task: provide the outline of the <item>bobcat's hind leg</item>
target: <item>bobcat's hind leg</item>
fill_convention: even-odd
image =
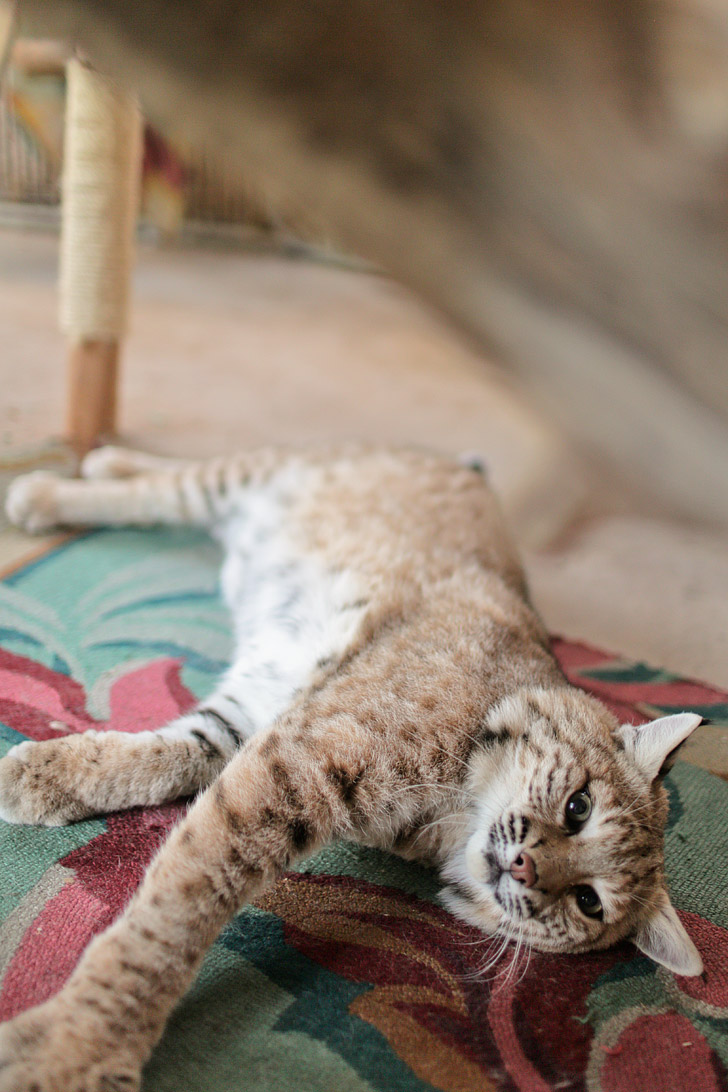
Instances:
[[[0,762],[0,818],[13,823],[40,825],[60,825],[95,815],[142,805],[155,805],[194,794],[211,783],[247,737],[244,724],[237,728],[231,719],[211,709],[208,705],[186,714],[162,729],[137,733],[91,731],[40,742],[26,741],[13,747]]]
[[[179,470],[140,474],[127,478],[67,479],[42,471],[21,476],[11,483],[6,500],[6,513],[13,524],[31,533],[42,533],[58,526],[150,526],[156,524],[189,524],[208,527],[215,519],[215,506],[220,497],[213,497],[192,467]]]
[[[177,470],[189,464],[189,460],[156,456],[113,445],[107,445],[90,451],[80,463],[80,474],[82,478],[93,480],[123,479],[156,472]]]
[[[284,452],[271,448],[198,462],[178,461],[131,453],[122,453],[124,449],[110,448],[91,453],[84,463],[85,479],[66,479],[41,470],[13,480],[7,494],[6,511],[11,522],[30,533],[41,533],[57,526],[148,526],[156,524],[190,525],[211,527],[228,514],[236,493],[247,485],[265,483],[283,467],[290,457]]]

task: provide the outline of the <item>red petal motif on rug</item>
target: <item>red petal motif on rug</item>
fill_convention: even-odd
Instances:
[[[482,969],[495,946],[478,932],[440,909],[401,892],[349,877],[292,874],[258,902],[284,920],[286,940],[312,960],[353,981],[372,984],[374,988],[356,999],[352,1010],[379,1029],[409,1065],[423,1079],[448,1092],[487,1089],[488,1074],[502,1065],[516,1088],[529,1092],[546,1092],[556,1083],[586,1070],[593,1030],[583,1019],[590,990],[597,977],[635,956],[628,944],[575,960],[534,953],[515,962],[512,948],[507,949],[486,975]],[[455,1070],[447,1067],[455,1056],[460,1058]]]
[[[671,1092],[674,1088],[690,1089],[694,1092],[722,1092],[725,1074],[707,1041],[685,1016],[673,1011],[639,1014],[624,1030],[613,1045],[603,1047],[604,1060],[591,1086],[604,1092]]]
[[[670,676],[654,681],[643,681],[638,678],[621,680],[608,677],[603,680],[590,674],[590,670],[615,665],[615,657],[583,644],[552,638],[552,649],[567,677],[573,684],[592,693],[607,705],[621,720],[639,724],[651,718],[651,711],[664,707],[688,709],[713,705],[725,706],[727,699],[726,693],[702,683]]]
[[[0,718],[4,723],[34,740],[52,739],[67,734],[69,730],[80,731],[99,727],[98,723],[86,713],[86,694],[80,683],[33,660],[0,649]],[[62,726],[53,727],[54,721]]]
[[[681,1000],[690,999],[695,1002],[694,1011],[721,1018],[728,1018],[728,961],[726,949],[726,931],[718,926],[694,913],[682,911],[680,916],[690,935],[699,949],[704,963],[704,974],[698,977],[670,976],[669,983],[682,995]]]
[[[160,727],[194,705],[195,699],[180,679],[181,660],[166,658],[152,661],[119,676],[111,685],[109,699],[111,715],[107,721],[98,721],[86,711],[86,694],[82,685],[63,673],[55,671],[25,657],[0,649],[0,720],[29,738],[38,741],[92,729],[137,732]]]
[[[74,876],[59,892],[48,900],[29,928],[7,966],[0,992],[0,1020],[5,1020],[53,995],[67,979],[90,940],[115,919],[137,887],[154,853],[181,813],[181,805],[134,811],[108,816],[105,832],[58,862]],[[76,731],[95,730],[136,731],[158,727],[190,707],[196,700],[179,679],[180,661],[164,658],[134,669],[116,679],[110,690],[111,718],[106,722],[97,721],[86,712],[84,688],[72,679],[25,658],[0,649],[0,717],[7,725],[37,741],[69,734],[50,722],[59,721]],[[143,716],[133,716],[143,707]]]

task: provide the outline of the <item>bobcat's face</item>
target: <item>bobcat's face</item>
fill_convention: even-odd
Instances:
[[[486,747],[471,762],[470,788],[474,802],[471,831],[457,858],[444,870],[450,885],[443,897],[454,912],[489,933],[513,937],[543,951],[576,952],[605,947],[627,936],[663,964],[697,968],[698,957],[667,899],[663,870],[663,832],[668,809],[660,774],[666,757],[700,720],[685,714],[640,729],[621,727],[602,705],[577,691],[524,691],[500,704],[488,720]],[[660,924],[669,926],[669,951],[653,943]],[[637,745],[644,732],[648,748]]]

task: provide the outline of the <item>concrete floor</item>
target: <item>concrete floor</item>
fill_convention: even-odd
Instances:
[[[523,549],[536,601],[552,630],[728,687],[728,544],[711,531],[657,516],[650,498],[636,497],[564,440],[506,377],[398,286],[378,276],[268,253],[141,249],[136,273],[132,328],[125,350],[120,412],[122,441],[155,452],[203,455],[271,441],[302,443],[355,438],[384,443],[425,445],[450,452],[473,451],[485,457]],[[62,433],[64,341],[56,326],[56,237],[0,229],[0,460]],[[18,536],[13,549],[32,546]]]

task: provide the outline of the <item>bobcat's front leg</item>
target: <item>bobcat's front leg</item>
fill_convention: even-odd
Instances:
[[[175,723],[164,730],[135,733],[90,731],[41,742],[25,741],[11,748],[0,762],[0,819],[14,823],[54,826],[139,805],[156,805],[195,793],[210,784],[233,752],[234,747],[218,745],[200,731],[195,734],[197,718],[205,728],[201,714],[191,713],[176,722],[189,730],[173,735]]]
[[[357,741],[350,734],[343,755],[319,736],[311,743],[301,735],[285,740],[274,731],[253,738],[191,809],[156,857],[140,889],[121,919],[92,943],[60,995],[0,1028],[0,1092],[132,1092],[139,1087],[141,1069],[162,1033],[167,1017],[195,976],[208,947],[235,912],[295,861],[351,827],[345,791],[346,777],[333,776],[351,764]],[[359,751],[356,761],[366,763],[366,753]]]

